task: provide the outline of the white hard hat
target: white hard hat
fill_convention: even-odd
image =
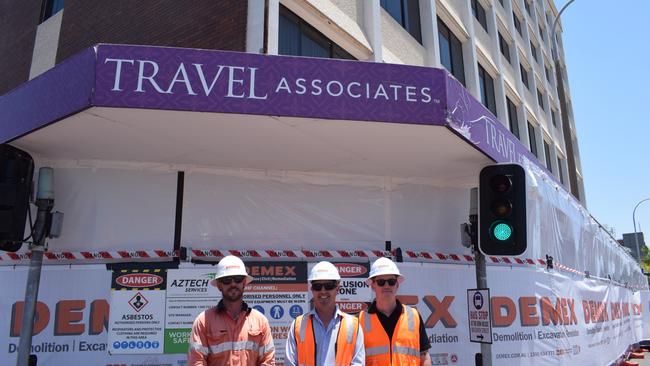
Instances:
[[[372,282],[372,278],[383,275],[394,275],[398,276],[398,283],[402,283],[405,279],[405,278],[400,272],[397,266],[390,258],[383,257],[376,260],[371,266],[369,277],[366,281],[367,285]]]
[[[216,275],[210,282],[211,285],[217,287],[217,280],[224,277],[235,276],[245,276],[245,285],[246,285],[253,281],[253,277],[247,274],[245,266],[241,259],[232,255],[230,255],[225,257],[220,260],[217,266],[217,270]]]
[[[331,263],[326,261],[321,261],[314,266],[311,270],[309,274],[308,281],[329,280],[334,280],[339,281],[341,278],[337,268]]]

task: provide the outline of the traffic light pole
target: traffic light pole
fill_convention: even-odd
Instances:
[[[478,249],[477,243],[473,243],[474,257],[475,261],[476,275],[477,288],[482,289],[488,289],[487,276],[485,256],[481,253]],[[487,343],[481,343],[481,363],[476,362],[476,366],[492,366],[492,361],[491,344]]]
[[[48,227],[51,219],[51,212],[53,205],[53,200],[37,200],[38,212],[34,232],[34,243],[31,247],[31,256],[24,302],[20,336],[16,366],[26,366],[28,365],[32,342],[33,327],[42,267],[43,254],[45,250],[45,240],[47,236]]]
[[[52,168],[46,167],[42,167],[39,171],[38,191],[35,203],[37,207],[37,216],[34,224],[33,239],[33,243],[30,247],[31,251],[31,258],[26,287],[25,298],[23,309],[23,313],[16,366],[28,366],[31,351],[33,327],[35,318],[35,311],[37,303],[43,258],[43,254],[46,249],[46,240],[50,235],[52,220],[52,210],[54,205],[53,178]]]
[[[469,234],[471,241],[471,246],[473,251],[475,263],[476,281],[478,289],[488,289],[487,278],[487,274],[485,256],[480,252],[478,244],[478,188],[472,188],[470,195]],[[475,366],[492,366],[491,344],[487,343],[481,343],[481,353],[476,355],[475,362]]]

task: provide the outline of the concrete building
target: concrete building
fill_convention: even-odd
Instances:
[[[567,101],[566,113],[562,114],[557,91],[557,81],[552,54],[552,23],[558,11],[552,0],[419,0],[294,0],[196,1],[191,6],[173,1],[158,1],[153,4],[126,1],[92,2],[77,0],[43,0],[5,3],[2,7],[0,58],[3,71],[0,75],[0,95],[35,77],[83,49],[98,43],[134,44],[227,50],[257,53],[341,58],[432,67],[445,67],[513,133],[567,189],[585,205],[585,197],[578,145],[565,66],[561,73]],[[561,35],[562,29],[559,25],[556,30],[560,63],[564,64]]]
[[[494,328],[493,364],[529,365],[548,364],[610,365],[637,339],[644,323],[640,290],[647,290],[647,280],[637,263],[586,211],[572,114],[557,95],[569,94],[564,71],[556,73],[550,31],[558,10],[547,0],[251,0],[141,1],[25,0],[0,4],[0,142],[31,155],[40,177],[37,191],[56,193],[53,203],[41,196],[40,220],[11,232],[22,247],[13,254],[0,250],[0,308],[12,315],[0,319],[0,344],[9,344],[0,355],[9,362],[31,349],[17,338],[31,333],[16,327],[32,256],[23,242],[35,227],[44,227],[43,210],[54,209],[66,215],[60,235],[48,241],[38,299],[38,332],[31,342],[41,364],[186,364],[189,333],[196,315],[215,304],[209,283],[216,261],[231,253],[257,267],[250,272],[260,280],[253,292],[277,291],[279,297],[251,296],[251,304],[270,315],[279,302],[288,308],[271,322],[277,361],[283,363],[286,336],[294,316],[309,310],[308,265],[320,260],[338,261],[350,275],[346,309],[358,312],[372,296],[364,280],[372,259],[392,255],[409,279],[399,290],[426,320],[432,364],[472,365],[480,346],[470,341],[467,290],[477,287],[474,251],[462,244],[468,233],[461,225],[479,216],[478,242],[499,244],[485,250]],[[613,303],[612,318],[636,331],[600,332],[601,307]],[[128,270],[156,281],[122,291],[119,278]],[[143,291],[150,304],[140,317],[136,291]],[[476,186],[496,195],[490,203],[472,193]],[[12,157],[0,172],[17,181]],[[547,330],[558,325],[572,340],[568,349],[565,338]],[[27,172],[19,188],[26,193],[31,187]],[[133,332],[120,324],[126,319],[133,322]]]
[[[639,262],[639,257],[637,253],[637,244],[640,251],[646,245],[645,242],[643,232],[636,233],[624,233],[623,238],[620,242],[624,247],[628,249],[631,255]],[[639,253],[643,256],[642,252]]]

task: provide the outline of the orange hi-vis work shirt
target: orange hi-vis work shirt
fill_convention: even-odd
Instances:
[[[230,316],[221,301],[218,306],[209,309],[201,313],[195,320],[192,329],[188,354],[188,366],[256,366],[260,365],[269,366],[275,365],[275,349],[268,321],[264,315],[243,303],[242,312],[235,320]]]
[[[403,309],[392,336],[392,341],[384,329],[377,315],[373,313],[368,313],[366,309],[360,313],[359,320],[364,332],[364,341],[367,366],[420,366],[420,317],[415,309],[405,305],[401,305]]]

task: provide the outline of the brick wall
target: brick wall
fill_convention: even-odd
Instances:
[[[41,0],[0,0],[0,95],[4,94],[24,82],[28,80],[30,70],[36,31],[40,16]]]
[[[65,0],[64,13],[57,57],[57,63],[96,43],[134,44],[245,51],[247,4],[246,0],[194,0],[190,1],[166,0],[113,0],[107,1]]]

